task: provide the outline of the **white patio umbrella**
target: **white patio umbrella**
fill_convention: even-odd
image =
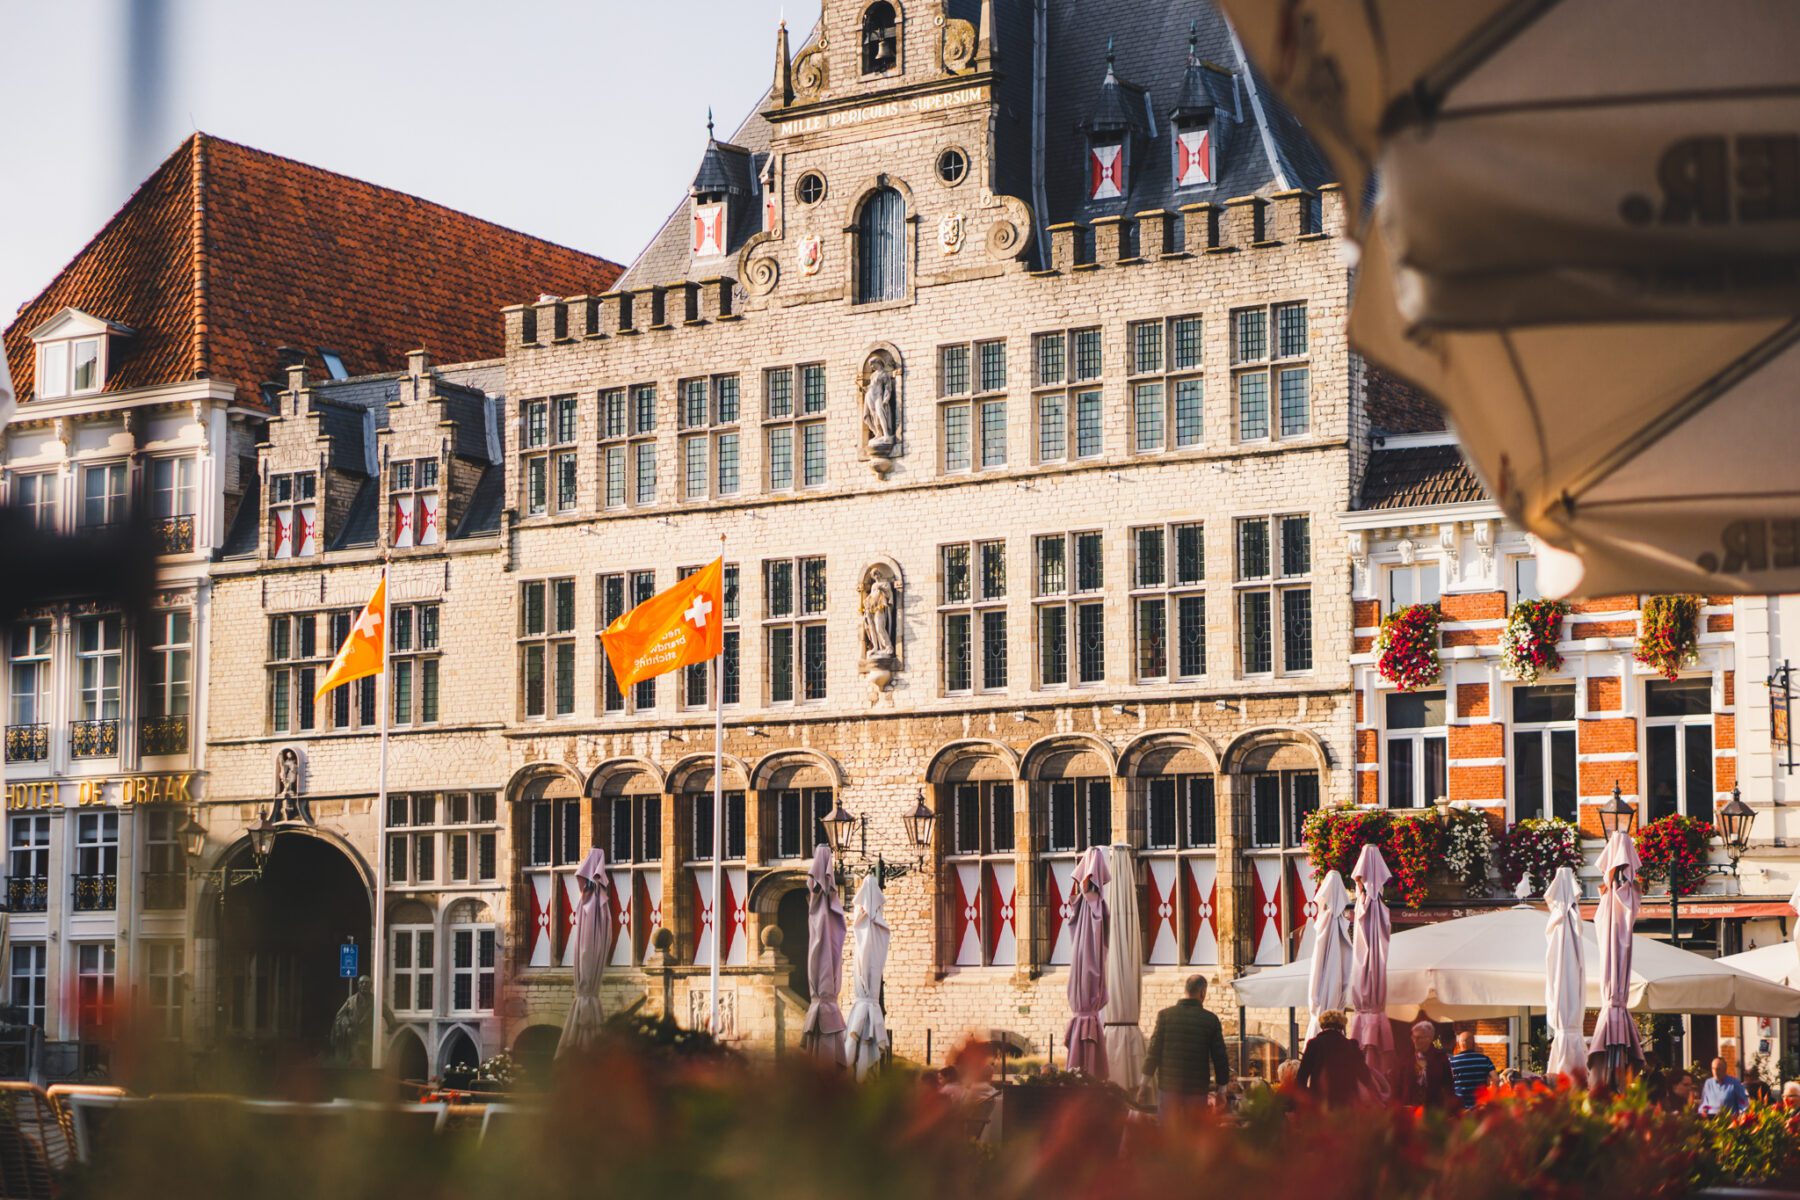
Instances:
[[[1391,916],[1383,897],[1383,888],[1392,875],[1377,847],[1372,845],[1363,846],[1351,876],[1357,885],[1352,934],[1352,963],[1347,997],[1354,1010],[1349,1031],[1352,1038],[1364,1047],[1375,1047],[1385,1051],[1394,1049],[1391,1027],[1383,1012],[1390,1005],[1388,980],[1391,937]]]
[[[1320,884],[1314,898],[1317,910],[1312,922],[1314,929],[1314,945],[1309,967],[1307,1004],[1310,1014],[1305,1039],[1309,1041],[1319,1032],[1319,1016],[1322,1012],[1343,1008],[1346,1004],[1352,961],[1352,938],[1346,915],[1351,903],[1340,872],[1332,869]]]
[[[1140,1023],[1142,970],[1144,961],[1143,934],[1139,912],[1137,880],[1131,847],[1115,844],[1107,849],[1110,872],[1103,894],[1111,925],[1105,958],[1107,1001],[1101,1011],[1109,1079],[1133,1095],[1143,1083],[1142,1069],[1147,1047]]]
[[[837,890],[831,849],[820,843],[807,875],[808,915],[807,975],[811,999],[803,1020],[802,1049],[822,1061],[838,1067],[845,1062],[845,1020],[839,1005],[846,924],[842,903]]]
[[[1390,937],[1387,967],[1387,1016],[1412,1021],[1419,1012],[1436,1021],[1514,1017],[1523,1009],[1545,1011],[1547,913],[1538,908],[1516,907],[1405,930]],[[1630,1011],[1792,1017],[1800,1014],[1800,992],[1642,935],[1633,938],[1632,968],[1627,996]],[[1304,1007],[1307,1003],[1310,963],[1297,962],[1260,970],[1233,981],[1239,1005],[1260,1008]],[[1597,937],[1593,923],[1580,922],[1583,962],[1599,962]],[[1599,971],[1586,972],[1584,1006],[1600,1008]]]
[[[1790,988],[1800,987],[1800,956],[1793,941],[1781,941],[1747,951],[1722,957],[1716,960],[1720,963]]]
[[[882,982],[891,939],[891,930],[885,917],[885,894],[872,872],[864,878],[855,898],[855,912],[851,923],[854,965],[852,1004],[846,1022],[845,1034],[850,1042],[850,1060],[857,1079],[862,1079],[879,1064],[887,1038],[884,1013],[881,1004]]]
[[[1574,553],[1540,574],[1546,592],[1800,590],[1799,470],[1787,449],[1800,429],[1800,407],[1787,402],[1800,379],[1800,179],[1792,168],[1800,109],[1800,7],[1784,0],[1562,0],[1558,3],[1407,0],[1226,0],[1247,47],[1331,156],[1357,203],[1374,175],[1383,193],[1372,219],[1355,226],[1364,243],[1350,335],[1366,356],[1433,393],[1445,407],[1479,473],[1510,516],[1553,548]]]
[[[1546,934],[1545,968],[1546,972],[1544,1005],[1552,1040],[1546,1070],[1548,1075],[1582,1076],[1585,1071],[1586,1053],[1583,1037],[1586,990],[1585,962],[1581,937],[1580,890],[1572,870],[1565,866],[1558,869],[1545,896],[1549,906]]]

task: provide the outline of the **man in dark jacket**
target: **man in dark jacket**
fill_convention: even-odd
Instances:
[[[1204,1007],[1208,981],[1200,974],[1187,979],[1185,998],[1159,1012],[1144,1066],[1146,1086],[1153,1077],[1160,1086],[1159,1112],[1165,1123],[1177,1122],[1195,1109],[1203,1107],[1215,1084],[1221,1089],[1230,1081],[1230,1068],[1219,1018]]]
[[[1370,1073],[1361,1048],[1346,1036],[1346,1014],[1339,1010],[1329,1010],[1319,1015],[1320,1031],[1305,1045],[1296,1079],[1298,1086],[1309,1092],[1321,1103],[1331,1107],[1341,1107],[1376,1097],[1379,1085]]]

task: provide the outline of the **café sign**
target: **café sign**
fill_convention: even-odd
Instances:
[[[4,793],[6,811],[51,810],[68,807],[129,807],[189,804],[193,799],[190,789],[193,772],[107,777],[80,780],[69,784],[56,781],[24,782],[6,785]]]

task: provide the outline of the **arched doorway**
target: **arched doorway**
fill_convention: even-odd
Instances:
[[[777,906],[777,923],[783,934],[782,951],[789,963],[787,986],[805,1002],[810,1002],[811,996],[807,967],[807,960],[809,944],[808,897],[806,888],[802,886],[789,889],[780,896]]]
[[[330,1055],[332,1022],[353,984],[339,976],[340,945],[353,937],[360,949],[360,969],[370,970],[370,894],[362,872],[343,850],[324,838],[294,831],[278,834],[259,879],[232,883],[218,903],[219,979],[216,1000],[220,1034],[224,1039],[247,1042],[277,1061],[321,1059]],[[233,871],[250,866],[248,844],[229,852],[223,865]]]
[[[450,1029],[440,1048],[439,1076],[448,1082],[455,1077],[471,1079],[480,1064],[479,1051],[466,1029],[459,1026]]]
[[[430,1060],[424,1043],[417,1031],[407,1028],[396,1034],[390,1044],[387,1061],[388,1066],[393,1075],[401,1080],[424,1082],[430,1078]]]
[[[516,1036],[513,1047],[513,1056],[522,1074],[527,1080],[541,1082],[548,1079],[562,1031],[561,1027],[548,1024],[538,1024],[526,1027]]]

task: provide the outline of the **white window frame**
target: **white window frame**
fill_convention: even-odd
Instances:
[[[435,926],[429,923],[407,923],[391,925],[388,932],[389,996],[395,998],[393,1008],[396,1016],[427,1017],[435,1015],[440,996],[436,987],[438,946]],[[422,982],[430,994],[424,1006],[419,1004],[419,987]],[[406,983],[406,999],[401,1001],[399,983],[403,978]],[[400,946],[403,941],[406,945],[406,962],[402,962]]]
[[[1310,371],[1311,315],[1306,300],[1290,300],[1235,309],[1230,313],[1230,353],[1232,369],[1231,409],[1234,443],[1249,444],[1295,440],[1311,436],[1314,424]],[[1298,428],[1288,428],[1282,409],[1281,386],[1285,376],[1304,370],[1307,398],[1305,422]],[[1246,432],[1242,403],[1244,380],[1260,377],[1265,391],[1265,427],[1261,433]],[[1303,346],[1284,355],[1281,340],[1281,314],[1296,308],[1301,312]],[[1242,325],[1249,314],[1261,314],[1262,330],[1260,354],[1254,345],[1247,345]]]
[[[980,871],[980,968],[994,966],[988,932],[1001,917],[995,908],[988,881],[990,867],[1016,864],[1018,860],[1017,818],[1019,801],[1031,785],[1008,780],[942,784],[939,812],[950,822],[944,826],[942,861],[948,878],[953,877],[959,865],[979,865]],[[962,845],[959,818],[965,805],[975,806],[978,843],[973,849]],[[944,904],[953,904],[956,893],[950,878],[941,890]],[[995,795],[1003,789],[1007,795],[1005,821],[1001,821]],[[955,969],[956,946],[949,946],[947,968]],[[1014,964],[1000,964],[1004,970],[1017,964],[1016,950]],[[965,964],[959,969],[972,969],[978,964]],[[1015,889],[1015,901],[1022,898]],[[1017,922],[1022,931],[1025,921]]]
[[[116,942],[109,940],[75,942],[76,1023],[78,1036],[85,1040],[95,1033],[112,1028],[116,1021]],[[87,993],[91,987],[96,994],[94,1001],[104,1018],[90,1025],[84,1013],[90,1004]]]
[[[177,1041],[182,1038],[186,996],[185,943],[177,939],[146,939],[139,944],[145,952],[143,975],[147,1006],[152,1016],[152,1027],[162,1040]]]
[[[1383,615],[1390,615],[1414,604],[1439,602],[1442,598],[1443,571],[1437,560],[1425,560],[1407,564],[1392,564],[1380,568],[1382,583],[1381,603]]]
[[[743,447],[740,429],[743,400],[739,376],[734,373],[689,377],[678,382],[679,404],[677,414],[681,472],[680,489],[683,502],[701,502],[737,496],[742,488]],[[696,457],[700,468],[697,487],[693,471]],[[726,474],[727,451],[729,447],[730,471]]]
[[[61,488],[61,475],[54,470],[12,473],[9,486],[10,504],[15,510],[30,514],[32,527],[42,532],[56,532],[59,528],[57,520],[58,499]]]
[[[1650,738],[1652,730],[1671,728],[1675,730],[1674,739],[1676,758],[1677,792],[1675,814],[1693,815],[1709,822],[1715,821],[1718,795],[1716,764],[1718,749],[1716,722],[1717,699],[1709,675],[1687,674],[1672,682],[1676,684],[1706,683],[1709,692],[1707,713],[1672,716],[1650,716],[1650,702],[1653,685],[1670,682],[1655,678],[1643,680],[1640,760],[1642,776],[1640,820],[1646,824],[1668,814],[1652,814],[1653,790]],[[1688,764],[1687,729],[1704,728],[1708,731],[1709,753],[1703,812],[1689,814],[1685,786]]]
[[[825,364],[817,361],[765,368],[762,372],[763,410],[764,487],[771,492],[806,491],[826,485],[829,475],[825,418],[829,407]],[[784,441],[787,466],[785,478],[776,472],[778,457],[774,447]],[[817,474],[812,475],[808,447],[817,447],[820,456]]]
[[[391,532],[390,539],[397,547],[415,547],[435,545],[444,540],[441,525],[444,516],[440,498],[441,463],[435,456],[393,460],[388,464],[388,516],[392,521],[397,511],[404,508],[410,521],[405,542],[399,541],[397,529]],[[437,515],[438,521],[428,530],[423,518],[428,510]]]
[[[18,726],[52,725],[51,705],[54,668],[55,625],[48,617],[17,621],[12,627],[8,648],[9,667],[7,724]]]
[[[70,338],[51,339],[38,342],[36,349],[36,382],[34,390],[37,399],[58,399],[96,394],[104,389],[108,371],[108,337],[96,333]],[[92,384],[78,388],[75,383],[77,352],[84,346],[91,347],[94,358],[94,374]]]
[[[1579,823],[1580,805],[1579,721],[1578,684],[1550,682],[1533,685],[1518,685],[1508,689],[1508,705],[1512,715],[1505,749],[1510,775],[1508,788],[1510,819],[1514,822],[1531,816],[1542,817],[1556,816]],[[1530,721],[1520,719],[1517,713],[1517,699],[1528,688],[1567,688],[1571,694],[1571,716],[1565,719],[1550,721]],[[1565,733],[1571,741],[1576,771],[1571,813],[1557,813],[1552,785],[1555,737]],[[1517,805],[1522,794],[1521,780],[1527,771],[1535,772],[1541,780],[1543,811],[1535,814],[1520,813]],[[1535,762],[1528,763],[1517,747],[1519,734],[1541,734]]]
[[[1140,683],[1188,682],[1204,679],[1207,673],[1207,609],[1205,543],[1205,527],[1202,521],[1174,521],[1130,528],[1131,580],[1131,625],[1133,678]],[[1184,605],[1197,600],[1199,605],[1200,671],[1188,672],[1180,670]],[[1154,605],[1160,605],[1162,614],[1162,672],[1146,671],[1146,618]],[[1178,578],[1182,530],[1198,530],[1200,558],[1197,578]],[[1159,541],[1161,563],[1154,578],[1146,577],[1145,535],[1155,535]]]
[[[13,941],[11,945],[8,963],[8,996],[11,1006],[24,1010],[28,1024],[44,1030],[47,1013],[47,943],[43,941]]]
[[[1004,337],[943,344],[937,347],[938,421],[939,442],[938,467],[941,474],[969,474],[1004,469],[1008,461],[1007,343]],[[951,461],[950,424],[955,414],[960,414],[964,425],[967,461]],[[990,418],[997,414],[998,433],[990,427]],[[990,358],[997,358],[997,368],[991,370]],[[951,367],[960,358],[960,370]]]
[[[83,463],[80,472],[80,529],[102,529],[117,526],[127,519],[130,509],[130,466],[123,460]],[[94,519],[90,509],[89,480],[102,475],[107,483],[98,498],[101,511],[98,519]]]
[[[83,721],[123,720],[124,714],[123,620],[117,613],[79,617],[75,624],[75,653],[77,668],[77,719]],[[92,649],[84,647],[85,632],[90,629],[97,631],[97,641]]]
[[[470,1015],[492,1012],[498,995],[498,928],[492,923],[457,922],[448,927],[448,964],[449,988],[446,995],[447,1011],[454,1015]],[[468,1005],[458,1004],[457,991],[466,979],[471,1001]],[[466,966],[461,960],[465,944],[468,948],[469,960]],[[484,982],[488,995],[484,1006],[482,994]]]
[[[1377,693],[1381,698],[1380,727],[1380,770],[1381,802],[1384,807],[1397,809],[1393,802],[1391,769],[1394,762],[1393,745],[1404,741],[1408,746],[1412,766],[1411,793],[1412,804],[1401,808],[1417,811],[1429,809],[1439,797],[1431,794],[1426,763],[1426,742],[1440,743],[1445,773],[1445,796],[1448,792],[1449,772],[1448,738],[1450,693],[1448,687],[1421,690],[1410,695],[1423,700],[1432,695],[1440,696],[1444,716],[1441,723],[1399,728],[1390,727],[1389,701],[1406,694],[1384,689]]]

